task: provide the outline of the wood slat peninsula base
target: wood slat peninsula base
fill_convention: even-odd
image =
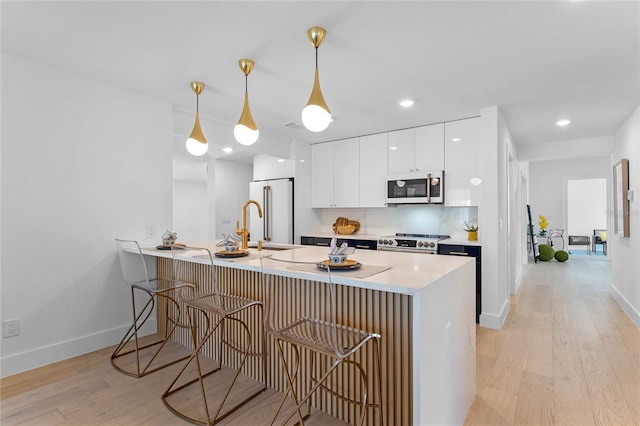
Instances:
[[[389,270],[364,279],[336,279],[337,319],[339,323],[381,334],[381,378],[385,425],[462,424],[475,395],[475,266],[471,260],[450,256],[415,256],[399,253],[358,253],[358,260],[364,264],[393,265]],[[301,306],[324,302],[323,286],[313,279],[318,274],[284,271],[270,289],[282,307],[281,314],[285,320],[297,318]],[[254,259],[243,262],[215,261],[221,291],[263,301],[260,279],[260,262]],[[335,417],[354,424],[358,418],[357,408],[321,390],[311,400],[312,406]],[[283,392],[287,389],[274,341],[269,337],[266,342],[268,358],[267,365],[267,386]],[[367,370],[369,397],[378,402],[373,344],[369,343],[356,355]],[[346,367],[331,379],[338,388],[356,393],[360,391],[359,377],[351,367]],[[254,332],[253,348],[262,347],[263,325],[259,310],[244,313],[244,319]],[[205,271],[211,267],[195,260],[187,265],[194,281],[201,291],[211,290]],[[158,273],[160,277],[172,277],[172,259],[165,254],[149,251],[144,253],[158,257]],[[241,372],[258,381],[262,376],[262,364],[259,358],[248,359]],[[303,350],[301,357],[299,392],[309,387],[305,372],[311,368],[311,356]],[[188,347],[192,346],[189,330],[181,329],[174,334],[176,342]],[[222,362],[232,368],[239,363],[236,355],[223,349]],[[379,424],[379,410],[369,409],[367,425]],[[313,251],[311,257],[324,255],[324,249],[311,247],[295,250],[300,258],[300,250]],[[217,357],[217,346],[213,342],[207,346],[208,355]],[[160,307],[158,311],[160,325],[166,308]],[[226,337],[235,338],[235,330],[229,329]],[[282,291],[285,285],[296,291]]]
[[[336,295],[339,308],[337,315],[341,323],[381,334],[382,389],[385,409],[384,424],[412,424],[412,379],[411,372],[412,356],[411,337],[412,333],[411,296],[338,285]],[[262,291],[260,287],[260,273],[215,265],[218,276],[221,291],[253,299],[262,300]],[[276,288],[271,289],[279,296],[283,318],[292,320],[300,315],[296,308],[324,297],[317,282],[283,277],[282,280],[293,280],[298,290],[295,294],[283,294]],[[333,416],[354,424],[357,420],[357,408],[321,390],[312,399],[313,406]],[[282,392],[287,391],[285,375],[281,368],[274,340],[269,338],[267,342],[268,361],[267,370],[267,385]],[[370,343],[355,355],[369,374],[369,395],[377,404],[376,381],[373,347]],[[359,377],[353,369],[345,368],[333,378],[339,388],[360,390]],[[254,333],[253,348],[261,347],[262,320],[257,309],[242,316]],[[248,359],[241,372],[257,380],[262,378],[262,364],[257,357]],[[210,290],[210,283],[197,277],[205,277],[204,269],[210,266],[190,262],[189,267],[193,272],[194,281],[203,291]],[[311,360],[308,352],[303,352],[301,358],[301,379],[297,391],[301,392],[310,385],[305,378],[304,372],[309,370]],[[158,268],[161,278],[171,278],[172,259],[158,258]],[[187,329],[175,332],[175,341],[192,349],[191,337]],[[234,367],[239,362],[233,351],[224,351],[223,358],[225,364]],[[366,424],[379,424],[378,411],[371,409]],[[209,356],[218,356],[217,347],[213,338],[207,348]],[[286,355],[291,358],[290,350]]]

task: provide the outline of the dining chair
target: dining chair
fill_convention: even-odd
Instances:
[[[295,406],[281,424],[287,424],[295,415],[301,425],[310,415],[310,399],[315,392],[322,390],[342,400],[360,407],[357,424],[362,426],[369,409],[380,409],[379,422],[383,424],[383,413],[380,354],[380,334],[341,324],[336,321],[336,290],[334,280],[335,272],[324,262],[319,269],[317,262],[285,260],[270,256],[266,256],[261,259],[263,295],[265,306],[265,331],[274,339],[281,365],[286,377],[287,389],[271,420],[271,424],[275,423],[289,396],[293,399]],[[314,282],[314,298],[293,307],[284,295],[291,294],[287,287],[299,285],[298,281],[269,271],[286,269],[315,268],[318,273],[318,283]],[[369,377],[364,367],[355,356],[370,341],[373,354],[362,355],[362,359],[372,355],[376,371],[376,401],[369,401]],[[337,380],[329,380],[344,365],[352,366],[357,377],[346,386],[336,385]],[[309,368],[301,372],[301,350],[309,351],[310,361]],[[301,386],[300,379],[307,384],[306,389]]]
[[[175,297],[177,291],[182,291],[188,284],[177,284],[172,280],[167,280],[154,277],[150,278],[147,266],[138,241],[133,240],[115,239],[120,266],[122,281],[130,286],[133,321],[124,336],[111,355],[111,363],[115,369],[127,375],[139,378],[186,359],[188,356],[173,356],[168,350],[164,350],[171,339],[177,327],[186,327],[186,322],[181,321],[181,312]],[[156,311],[156,302],[161,299],[166,301],[166,311],[164,329],[164,336],[149,343],[140,345],[141,331],[146,322]],[[146,296],[146,300],[140,310],[135,294],[142,294]],[[123,365],[130,361],[129,356],[135,356],[135,371]],[[160,361],[161,351],[165,359]]]
[[[194,293],[192,298],[181,300],[187,310],[193,351],[161,397],[165,406],[172,412],[183,419],[192,423],[204,425],[216,424],[234,412],[266,389],[266,355],[264,330],[261,325],[263,302],[222,292],[211,252],[208,248],[187,247],[172,245],[173,275],[176,283],[193,286]],[[241,397],[230,398],[232,390],[237,384],[241,371],[249,356],[261,357],[261,382],[243,390]],[[223,370],[224,348],[239,355],[235,371],[230,379],[226,375],[217,382],[211,383],[207,378]],[[186,252],[203,262],[202,269],[194,270],[193,263],[182,257]],[[255,332],[263,334],[257,340],[261,342],[259,351],[252,352],[252,344]],[[194,389],[200,402],[191,404],[181,404],[186,399],[192,399]],[[242,316],[251,309],[255,309],[254,316],[259,321],[251,321],[251,316]],[[249,322],[259,325],[259,330],[251,330]],[[217,356],[213,368],[204,368]],[[217,349],[213,350],[213,344]]]

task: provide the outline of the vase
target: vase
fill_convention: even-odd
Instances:
[[[478,239],[478,232],[476,231],[467,231],[468,233],[468,241],[477,241]]]

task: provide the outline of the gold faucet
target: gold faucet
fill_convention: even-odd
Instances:
[[[236,229],[236,233],[242,237],[242,242],[241,249],[248,249],[248,239],[249,231],[247,225],[247,209],[250,204],[255,204],[258,210],[258,214],[261,219],[263,216],[262,209],[258,202],[250,199],[243,204],[242,211],[242,228]]]

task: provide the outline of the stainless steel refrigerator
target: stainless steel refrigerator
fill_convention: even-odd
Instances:
[[[293,229],[294,225],[293,202],[293,178],[262,181],[250,182],[250,198],[259,202],[263,210],[263,218],[259,217],[256,209],[250,207],[249,229],[250,233],[250,241],[256,242],[260,240],[266,242],[286,244],[293,244]]]

